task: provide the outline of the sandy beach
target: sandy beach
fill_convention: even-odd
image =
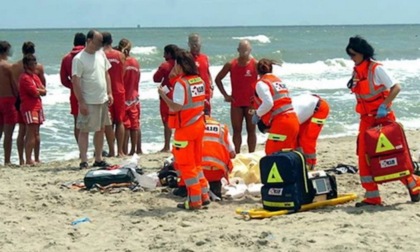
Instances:
[[[347,204],[261,220],[245,220],[235,214],[235,209],[239,207],[246,209],[260,207],[259,198],[247,196],[241,199],[213,202],[207,210],[193,211],[183,211],[174,207],[182,199],[172,195],[166,188],[143,192],[133,192],[127,189],[116,193],[106,193],[82,191],[60,187],[65,182],[82,179],[87,171],[78,169],[79,160],[46,163],[38,167],[0,167],[0,251],[202,251],[413,251],[417,251],[420,242],[416,236],[420,228],[420,203],[411,203],[406,189],[400,182],[388,183],[380,186],[382,197],[386,206],[378,207],[355,208],[353,202]],[[330,168],[342,163],[356,165],[355,144],[355,137],[320,139],[318,150],[318,169]],[[362,198],[363,193],[357,173],[337,175],[338,189],[340,193],[355,192]],[[142,154],[140,161],[140,165],[146,173],[157,171],[169,154]],[[420,130],[406,132],[413,156],[417,157],[420,145]],[[71,222],[82,217],[88,217],[91,221],[72,226]],[[121,159],[112,158],[107,161],[116,164],[120,163]]]

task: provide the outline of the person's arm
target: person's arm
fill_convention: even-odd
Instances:
[[[165,92],[161,86],[158,87],[158,92],[160,96],[165,102],[172,111],[177,112],[181,110],[183,106],[183,104],[178,103],[170,99],[165,93]],[[174,99],[180,94],[185,92],[183,87],[180,83],[176,82],[174,86]]]
[[[20,78],[20,84],[21,90],[22,92],[27,94],[32,97],[40,97],[40,94],[36,85],[35,81],[32,77],[26,76],[22,78]]]
[[[274,104],[273,98],[270,92],[270,90],[268,86],[263,82],[259,81],[256,85],[256,92],[258,96],[262,101],[261,105],[258,108],[255,113],[259,117],[263,116],[264,115],[270,111]]]
[[[227,102],[232,102],[233,100],[231,96],[227,94],[226,90],[225,90],[223,85],[222,80],[230,71],[231,67],[231,63],[229,62],[225,64],[221,70],[217,75],[215,79],[215,82],[222,95],[224,96],[224,100]]]
[[[231,134],[228,131],[228,139],[227,137],[228,145],[229,157],[232,159],[236,157],[236,153],[234,144],[233,143]]]
[[[108,103],[110,107],[112,105],[114,100],[113,99],[112,91],[111,82],[110,76],[108,70],[106,70],[106,83],[107,87]]]
[[[163,81],[164,77],[164,73],[165,71],[163,67],[164,62],[163,64],[161,64],[153,76],[153,80],[155,83],[159,83]]]
[[[383,103],[387,108],[397,96],[400,92],[401,88],[400,84],[395,81],[393,77],[387,73],[385,69],[381,66],[377,66],[375,70],[375,79],[376,83],[380,83],[384,85],[386,85],[384,86],[390,89],[390,91],[388,96],[384,101]]]
[[[44,69],[43,65],[39,64],[37,66],[37,74],[39,78],[40,79],[43,86],[46,87],[46,80],[44,74]]]
[[[72,86],[71,79],[68,77],[72,74],[70,73],[68,73],[66,69],[67,67],[67,57],[64,57],[62,60],[60,70],[60,78],[62,85],[68,88],[71,88]]]

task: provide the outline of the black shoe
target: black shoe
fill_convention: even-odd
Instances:
[[[420,200],[420,192],[419,194],[415,194],[414,196],[414,194],[410,194],[411,201],[414,202],[419,202]]]
[[[197,210],[201,209],[201,206],[197,207],[193,207],[189,206],[189,203],[188,202],[185,202],[177,204],[177,208],[187,210]]]
[[[211,201],[209,200],[205,201],[202,202],[202,206],[207,206],[211,204]]]
[[[358,207],[373,206],[382,206],[382,204],[375,204],[363,201],[359,202],[358,201],[355,205],[355,207],[359,208]]]
[[[112,166],[105,161],[103,160],[101,161],[95,161],[92,166],[95,167],[107,167]]]
[[[79,168],[82,170],[83,169],[87,169],[89,165],[88,164],[87,162],[82,162],[79,164]]]
[[[183,187],[179,187],[175,189],[174,188],[173,194],[176,196],[183,197],[187,197],[187,190],[185,186],[181,186]]]
[[[209,182],[210,191],[215,195],[221,199],[222,199],[222,186],[221,181],[216,181],[212,182]]]

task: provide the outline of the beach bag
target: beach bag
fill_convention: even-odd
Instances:
[[[367,162],[370,168],[371,175],[376,183],[382,183],[401,179],[412,174],[414,170],[414,167],[409,148],[402,125],[394,121],[388,121],[377,125],[369,129],[365,132],[366,154]]]
[[[260,167],[261,181],[263,185],[261,189],[263,208],[270,211],[285,210],[289,210],[296,213],[301,207],[304,204],[312,203],[315,193],[312,182],[308,178],[305,159],[301,153],[296,151],[281,151],[268,156],[263,157],[260,161]]]
[[[84,182],[86,189],[90,189],[96,184],[102,186],[106,186],[115,183],[131,183],[135,181],[135,176],[131,168],[127,168],[121,167],[123,168],[109,170],[103,169],[89,170],[86,174],[84,178]]]

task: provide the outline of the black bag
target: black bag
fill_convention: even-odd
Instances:
[[[173,160],[169,162],[165,162],[164,165],[158,173],[158,177],[162,186],[167,186],[170,188],[177,188],[178,186],[178,175],[174,168],[174,164]]]
[[[308,173],[309,179],[311,181],[314,188],[316,192],[316,196],[325,195],[326,200],[330,199],[337,198],[338,194],[337,184],[335,176],[332,174],[327,173],[326,171],[321,170],[319,171],[312,171]]]
[[[308,178],[305,159],[301,153],[296,151],[286,151],[282,152],[278,152],[268,156],[263,157],[260,161],[260,169],[261,181],[264,185],[261,189],[263,208],[270,211],[285,210],[290,210],[294,212],[298,211],[304,203],[305,204],[312,203],[315,193],[312,183]]]
[[[132,169],[128,168],[119,168],[121,169],[117,169],[111,170],[101,169],[91,170],[87,172],[84,178],[84,182],[85,186],[87,189],[91,189],[95,184],[99,184],[101,186],[105,186],[109,185],[113,183],[129,183],[134,182],[135,177],[132,171]]]

